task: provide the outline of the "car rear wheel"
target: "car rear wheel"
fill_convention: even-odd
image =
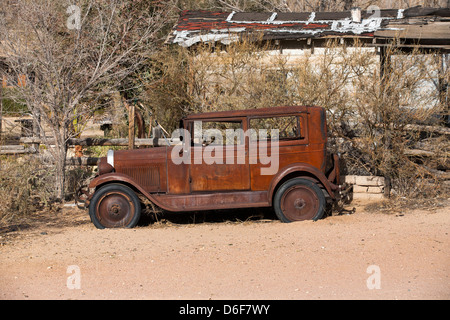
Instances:
[[[317,220],[321,218],[324,212],[326,201],[325,197],[321,189],[317,184],[310,180],[302,178],[294,178],[282,184],[275,194],[273,205],[277,217],[283,222],[290,222],[306,220]]]
[[[109,228],[132,228],[139,222],[141,211],[141,204],[138,197],[134,191],[125,185],[119,184],[109,184],[97,190],[92,198],[89,208],[89,213],[92,221],[96,227],[100,229]]]

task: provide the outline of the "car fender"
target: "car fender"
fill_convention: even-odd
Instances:
[[[174,209],[168,207],[156,199],[153,195],[149,193],[139,185],[136,181],[126,174],[118,173],[113,172],[113,173],[104,174],[97,177],[92,180],[89,185],[89,190],[97,188],[109,183],[120,183],[130,185],[136,189],[156,205],[166,210]],[[94,193],[92,193],[88,198],[86,205],[87,207]]]
[[[297,177],[301,177],[303,172],[307,174],[307,178],[312,176],[319,181],[325,188],[329,194],[332,199],[335,199],[335,195],[332,188],[331,184],[323,173],[315,167],[311,165],[304,163],[293,163],[279,170],[272,180],[269,187],[268,192],[268,198],[270,205],[272,205],[272,201],[275,191],[277,187],[283,179],[288,175],[298,173]]]

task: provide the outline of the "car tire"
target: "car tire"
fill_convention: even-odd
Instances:
[[[315,221],[319,219],[323,216],[326,203],[326,200],[321,188],[311,180],[303,178],[294,178],[283,183],[276,192],[273,202],[274,211],[279,219],[283,222],[287,223],[296,221],[311,220]]]
[[[89,213],[91,220],[96,227],[100,229],[109,228],[134,228],[140,219],[141,211],[141,204],[139,198],[133,190],[127,186],[120,184],[107,184],[96,191],[91,200],[89,207]]]

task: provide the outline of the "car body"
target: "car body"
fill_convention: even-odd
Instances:
[[[141,206],[138,196],[144,197],[160,208],[173,212],[259,207],[273,207],[280,220],[287,222],[321,218],[327,200],[335,200],[339,190],[339,160],[337,155],[327,155],[327,129],[325,109],[314,106],[284,106],[260,109],[213,112],[190,115],[180,121],[179,135],[181,144],[133,150],[109,151],[108,156],[100,159],[98,175],[90,182],[86,203],[93,223],[99,228],[118,227],[134,227],[139,219]]]

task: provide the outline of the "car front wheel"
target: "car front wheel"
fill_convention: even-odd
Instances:
[[[97,190],[92,198],[89,208],[89,213],[91,220],[97,228],[101,229],[108,228],[132,228],[139,222],[141,211],[141,204],[138,197],[134,191],[125,185],[119,184],[109,184]]]

